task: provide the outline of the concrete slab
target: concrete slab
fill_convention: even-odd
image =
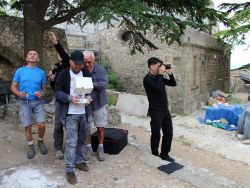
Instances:
[[[141,116],[145,117],[147,116],[148,106],[148,101],[146,96],[129,94],[124,93],[120,93],[118,97],[118,98],[116,106],[120,109],[120,112],[123,113],[130,115]]]

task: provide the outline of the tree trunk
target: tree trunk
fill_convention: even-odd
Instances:
[[[29,20],[25,19],[24,22],[24,59],[30,50],[34,50],[38,52],[40,59],[39,66],[43,67],[43,31],[44,33],[43,29]]]
[[[39,55],[40,59],[39,66],[40,67],[44,69],[45,67],[44,63],[43,62],[43,44],[44,24],[44,17],[48,4],[46,4],[47,0],[39,1],[41,0],[25,0],[24,3],[24,12],[23,10],[24,16],[24,58],[25,58],[28,52],[28,51],[33,50],[37,51]]]

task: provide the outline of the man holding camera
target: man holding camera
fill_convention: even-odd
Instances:
[[[143,82],[146,93],[148,98],[149,104],[149,114],[151,118],[151,123],[150,121],[151,129],[151,137],[150,141],[151,145],[151,150],[153,155],[161,157],[162,160],[166,160],[173,163],[174,159],[168,155],[171,149],[172,138],[173,136],[173,131],[171,115],[168,108],[168,103],[167,94],[165,89],[165,85],[172,86],[176,86],[176,82],[171,69],[171,65],[164,65],[160,59],[154,57],[148,58],[148,63],[149,73],[144,77]],[[160,156],[158,150],[161,136],[160,131],[162,128],[163,136]],[[169,79],[164,78],[166,73],[169,77]]]
[[[87,141],[87,123],[88,111],[85,106],[91,102],[92,100],[90,96],[81,96],[75,93],[76,85],[74,80],[83,77],[90,77],[90,73],[83,68],[84,64],[83,63],[84,55],[80,50],[76,50],[71,53],[69,63],[71,68],[67,68],[60,72],[56,80],[55,87],[55,96],[59,104],[60,114],[59,112],[59,117],[61,121],[65,127],[66,133],[66,144],[64,160],[65,160],[66,172],[66,176],[68,183],[72,184],[76,184],[77,181],[75,173],[75,168],[85,172],[89,171],[88,165],[84,162],[83,157],[83,148]],[[82,103],[81,100],[86,99],[89,101],[86,103]]]

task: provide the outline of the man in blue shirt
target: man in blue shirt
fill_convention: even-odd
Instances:
[[[20,125],[25,128],[25,134],[28,145],[28,150],[27,155],[28,159],[34,158],[35,154],[35,150],[33,142],[32,133],[32,128],[33,118],[35,118],[38,129],[38,146],[40,150],[41,154],[47,154],[47,149],[43,142],[43,138],[45,133],[45,125],[46,113],[44,110],[44,102],[43,97],[45,96],[46,86],[46,75],[44,71],[37,66],[39,59],[38,53],[35,51],[29,51],[26,58],[27,65],[20,68],[15,72],[13,80],[11,86],[11,90],[18,98],[19,105],[19,109]]]

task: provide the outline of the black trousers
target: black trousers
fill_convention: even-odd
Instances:
[[[162,140],[161,151],[160,155],[163,156],[167,156],[171,149],[172,138],[173,136],[173,129],[171,115],[169,111],[165,112],[163,112],[155,110],[150,109],[149,112],[151,119],[150,126],[151,124],[151,139],[150,141],[152,154],[158,154],[158,150],[161,136],[160,132],[162,128],[163,137]]]
[[[64,134],[64,129],[63,129],[64,127],[60,120],[60,115],[59,102],[55,102],[55,123],[53,135],[54,141],[54,147],[56,151],[61,150],[62,150]]]

